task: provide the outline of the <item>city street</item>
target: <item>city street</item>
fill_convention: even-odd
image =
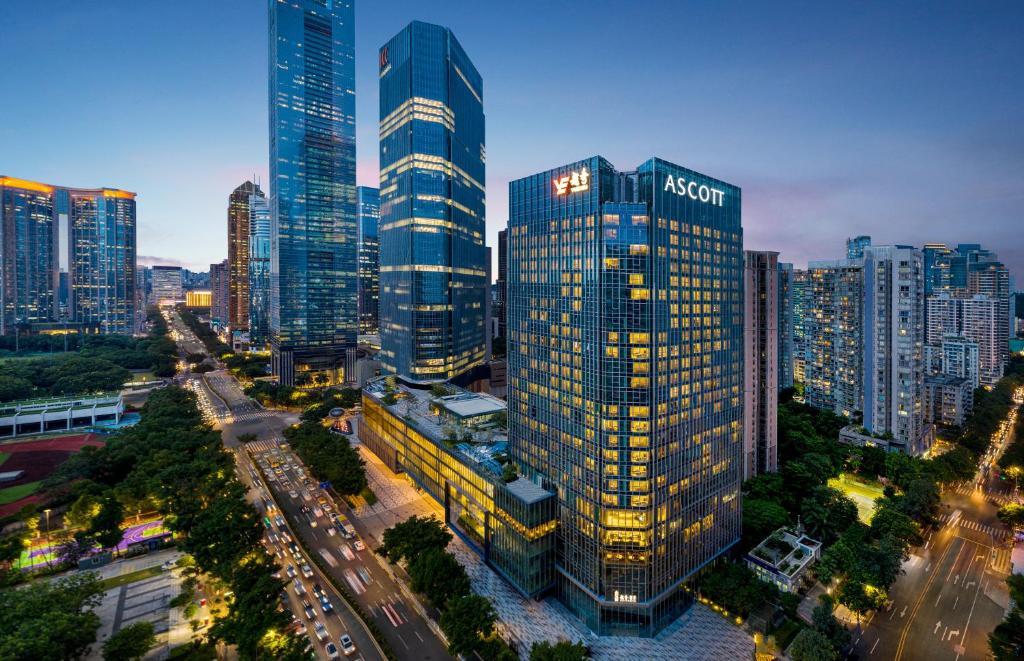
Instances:
[[[987,636],[1004,617],[1008,602],[1005,580],[1010,571],[1011,533],[995,516],[999,506],[1009,498],[1005,483],[991,477],[990,466],[995,463],[1012,435],[1016,413],[1015,408],[992,443],[992,450],[981,459],[975,481],[943,492],[940,527],[927,535],[925,545],[911,550],[911,558],[903,566],[903,573],[890,590],[891,609],[875,613],[854,632],[854,652],[859,659],[878,659],[982,660],[988,658]],[[1019,404],[1024,394],[1019,391],[1016,398]]]

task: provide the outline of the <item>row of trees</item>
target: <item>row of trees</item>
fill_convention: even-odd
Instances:
[[[196,314],[186,307],[180,306],[176,310],[185,324],[204,345],[211,356],[219,358],[232,353],[232,349],[228,345],[221,341],[219,337],[208,324],[201,322]]]
[[[285,583],[271,576],[277,567],[260,545],[262,529],[257,513],[245,499],[246,488],[235,478],[233,455],[222,448],[220,434],[204,423],[193,394],[176,386],[153,392],[142,411],[141,423],[116,433],[103,448],[87,448],[67,461],[59,471],[62,480],[76,483],[85,494],[100,492],[103,506],[126,509],[154,509],[164,517],[164,524],[178,536],[182,549],[194,559],[197,571],[224,585],[233,594],[226,614],[216,619],[208,637],[236,645],[243,659],[259,655],[290,659],[302,658],[302,645],[297,638],[277,634],[289,624],[287,616],[277,609],[277,598]],[[89,526],[104,514],[102,507]],[[108,525],[120,517],[108,516]]]
[[[1018,661],[1024,657],[1024,575],[1018,574],[1011,574],[1006,580],[1012,602],[1014,606],[999,625],[993,630],[988,639],[989,645],[995,661]]]
[[[355,495],[367,488],[367,483],[363,460],[345,437],[330,433],[327,429],[317,422],[307,420],[294,427],[284,429],[284,437],[317,479],[321,481],[329,481],[336,492],[343,495]]]
[[[411,588],[422,595],[441,612],[440,625],[449,643],[449,652],[456,656],[475,657],[496,661],[515,661],[519,657],[495,631],[497,615],[491,602],[485,597],[472,593],[469,578],[464,568],[446,549],[453,537],[436,518],[412,517],[384,531],[382,546],[376,551],[393,563],[404,565],[410,577]],[[561,641],[554,644],[545,642],[533,645],[530,655],[531,661],[581,661],[587,657],[588,651],[582,644]]]

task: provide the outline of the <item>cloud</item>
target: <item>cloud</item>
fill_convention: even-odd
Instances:
[[[137,255],[136,261],[139,266],[152,266],[156,265],[165,266],[177,266],[185,268],[192,268],[193,265],[184,261],[178,259],[144,255]]]

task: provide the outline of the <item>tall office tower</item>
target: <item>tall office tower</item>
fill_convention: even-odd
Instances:
[[[489,284],[486,279],[485,220],[485,142],[481,76],[449,29],[413,21],[379,50],[380,90],[381,299],[380,303],[381,361],[387,371],[415,384],[448,380],[483,362],[487,351],[485,310]]]
[[[794,387],[794,305],[793,292],[794,270],[792,264],[779,262],[778,267],[778,384],[779,390]]]
[[[93,327],[104,333],[132,334],[135,330],[136,208],[135,193],[114,189],[81,189],[63,188],[58,190],[58,208],[64,208],[66,198],[68,221],[70,300],[69,304],[71,320],[86,327]]]
[[[507,295],[508,261],[508,229],[498,231],[498,269],[496,282],[495,313],[498,321],[497,337],[507,337]]]
[[[972,389],[976,389],[980,384],[980,360],[978,344],[962,336],[950,335],[943,338],[941,349],[941,370],[943,374],[967,379]]]
[[[1007,342],[1000,326],[1005,319],[1003,306],[1000,301],[983,295],[962,299],[962,323],[960,335],[978,344],[980,373],[979,378],[982,385],[994,385],[1003,377],[1007,352]]]
[[[870,246],[864,250],[863,359],[863,427],[875,434],[893,434],[889,445],[911,455],[920,455],[931,447],[934,429],[924,421],[924,341],[924,273],[922,252],[910,246]]]
[[[777,471],[777,424],[779,361],[779,309],[780,275],[777,252],[746,250],[744,254],[744,386],[745,398],[743,431],[744,435],[744,480],[761,473]]]
[[[871,245],[871,237],[866,235],[862,235],[852,238],[848,238],[846,243],[847,253],[847,259],[851,260],[855,260],[863,258],[865,248]]]
[[[243,330],[249,327],[249,258],[250,228],[253,198],[264,198],[263,191],[250,180],[235,188],[229,197],[228,212],[228,241],[229,289],[227,322],[233,330]]]
[[[54,226],[54,187],[29,181],[0,176],[0,336],[26,332],[29,324],[51,321],[55,318],[56,300],[57,250],[54,241],[56,230]]]
[[[808,280],[808,270],[794,270],[791,283],[793,306],[793,374],[794,382],[805,383],[806,376],[805,372],[807,344],[805,316],[807,312],[809,303]]]
[[[307,383],[320,373],[331,382],[344,382],[346,352],[356,347],[358,333],[354,35],[353,0],[277,0],[269,4],[271,279],[271,335],[273,372],[282,384]]]
[[[248,255],[248,290],[249,294],[248,317],[248,324],[251,346],[257,349],[265,348],[270,340],[270,267],[271,251],[270,210],[268,200],[262,195],[253,194],[250,198],[249,206],[250,210]]]
[[[687,608],[692,597],[680,587],[700,568],[735,544],[740,534],[740,488],[743,466],[743,259],[739,188],[659,159],[651,159],[629,174],[617,172],[607,160],[597,156],[510,182],[508,301],[509,382],[508,399],[510,453],[524,474],[553,485],[558,492],[560,549],[556,570],[559,599],[598,634],[652,636]]]
[[[380,214],[380,195],[378,189],[362,186],[357,187],[358,240],[358,288],[359,332],[365,334],[378,334],[380,275],[380,245],[379,236]]]
[[[181,267],[171,266],[154,265],[151,269],[152,275],[152,294],[153,302],[158,305],[171,305],[184,299]]]
[[[226,259],[219,263],[210,264],[212,301],[211,310],[211,319],[222,324],[226,324],[230,313],[229,303],[230,297],[230,266]]]
[[[929,243],[924,245],[923,252],[925,279],[925,291],[927,297],[937,292],[952,290],[952,278],[950,257],[956,253],[943,243]]]
[[[863,323],[864,283],[863,260],[814,261],[809,264],[804,323],[806,339],[805,396],[808,404],[817,408],[831,410],[840,415],[851,417],[863,412]]]

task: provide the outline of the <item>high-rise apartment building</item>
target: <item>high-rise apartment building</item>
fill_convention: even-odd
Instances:
[[[55,320],[57,308],[57,250],[53,240],[56,235],[54,212],[54,187],[29,181],[0,177],[0,335],[26,332],[30,324]]]
[[[251,181],[246,181],[235,189],[229,197],[227,217],[228,233],[228,245],[229,287],[227,324],[234,330],[243,330],[249,328],[249,248],[253,198],[264,198],[263,191]]]
[[[358,286],[359,332],[363,334],[377,334],[379,330],[380,252],[379,230],[380,220],[380,195],[378,189],[359,185],[357,189],[358,238]]]
[[[380,100],[380,304],[381,360],[385,370],[415,384],[448,380],[484,362],[487,353],[486,312],[488,289],[485,241],[485,147],[482,78],[453,34],[447,28],[416,21],[407,26],[379,50]]]
[[[925,421],[924,409],[925,343],[923,254],[910,246],[871,246],[864,250],[864,321],[863,328],[864,362],[863,427],[875,434],[893,434],[889,449],[898,449],[909,454],[920,455],[931,447],[934,431]]]
[[[212,303],[211,304],[211,319],[221,324],[227,324],[230,312],[230,268],[229,263],[226,259],[219,263],[214,263],[210,265]]]
[[[184,300],[182,280],[182,268],[177,266],[153,265],[151,269],[152,289],[152,298],[155,305],[171,305]]]
[[[857,260],[863,258],[865,248],[871,245],[871,237],[866,235],[863,235],[852,238],[848,238],[846,243],[847,255],[847,259],[852,260]]]
[[[978,295],[967,297],[943,292],[927,297],[928,321],[926,340],[933,352],[939,350],[948,336],[961,336],[977,345],[978,351],[979,379],[982,385],[994,385],[1003,375],[1008,355],[1008,343],[1004,338],[1005,308],[998,299],[983,295]]]
[[[744,344],[745,348],[744,375],[745,406],[744,411],[744,480],[762,473],[777,471],[777,420],[779,365],[779,314],[780,272],[777,252],[744,250]]]
[[[1000,349],[1000,360],[1004,365],[1009,359],[1009,340],[1011,336],[1011,298],[1012,294],[1009,271],[1005,264],[995,261],[995,255],[988,252],[989,260],[975,263],[970,265],[968,271],[968,296],[984,295],[996,301],[1000,312],[1000,318],[996,323],[997,344]]]
[[[780,390],[793,387],[794,383],[794,273],[793,264],[780,262],[778,266],[778,376],[778,386]]]
[[[494,314],[497,319],[497,336],[503,338],[507,336],[507,295],[508,261],[508,229],[498,231],[498,268],[494,300]]]
[[[791,286],[793,307],[793,381],[804,385],[806,377],[805,371],[806,361],[807,343],[805,315],[808,309],[809,300],[808,283],[808,270],[793,270]]]
[[[268,200],[262,195],[253,194],[250,198],[249,207],[250,211],[248,257],[248,291],[249,295],[248,316],[248,324],[251,346],[258,349],[266,347],[270,340],[270,297],[271,285],[270,270],[271,253],[270,210]]]
[[[354,376],[345,373],[346,354],[356,346],[358,329],[357,290],[357,256],[354,31],[354,13],[352,0],[277,0],[269,4],[271,279],[271,338],[273,371],[283,385],[310,381],[317,372],[338,383]]]
[[[943,338],[941,349],[941,372],[944,374],[967,379],[972,390],[978,388],[980,384],[980,360],[978,344],[962,336],[949,335]]]
[[[841,416],[854,417],[863,412],[863,298],[863,260],[835,260],[831,261],[817,261],[809,263],[804,324],[806,339],[805,396],[807,403],[814,407],[833,411]]]
[[[607,160],[596,156],[511,182],[508,246],[509,451],[525,475],[554,487],[559,499],[557,593],[560,600],[598,634],[653,635],[687,608],[692,597],[681,587],[698,570],[735,543],[740,537],[740,489],[743,467],[743,263],[740,189],[660,159],[651,159],[632,172],[618,172]]]

